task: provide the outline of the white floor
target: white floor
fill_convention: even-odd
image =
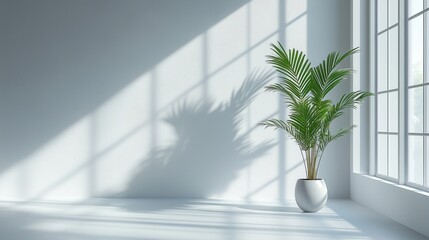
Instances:
[[[179,239],[190,240],[194,239],[203,240],[246,240],[259,239],[263,240],[282,239],[360,239],[418,240],[427,238],[399,224],[369,210],[351,201],[343,200],[330,200],[326,208],[318,213],[302,213],[293,202],[281,206],[254,204],[242,204],[210,201],[180,200],[113,200],[97,199],[78,204],[56,203],[0,203],[0,239],[8,240],[128,240],[149,239],[154,240]]]

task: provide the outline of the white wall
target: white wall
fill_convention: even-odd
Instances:
[[[212,198],[269,201],[280,201],[293,198],[295,179],[305,176],[297,148],[292,140],[285,140],[284,134],[255,127],[259,121],[272,116],[285,116],[282,100],[277,94],[262,93],[242,111],[236,107],[264,84],[263,79],[253,77],[253,85],[244,85],[244,80],[254,69],[270,69],[265,62],[265,55],[269,54],[269,44],[280,40],[288,48],[294,47],[307,52],[313,63],[317,63],[332,50],[349,50],[349,0],[260,0],[210,1],[188,0],[177,1],[49,0],[7,0],[0,3],[0,200],[56,199],[71,200],[97,196],[108,197],[161,197]],[[332,198],[349,198],[349,141],[345,138],[329,146],[319,176],[325,178]],[[333,97],[350,88],[347,82]],[[350,120],[347,114],[339,124],[347,124]]]

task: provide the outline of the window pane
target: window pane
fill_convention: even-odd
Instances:
[[[409,113],[408,116],[409,132],[416,133],[422,133],[423,131],[423,104],[424,106],[423,97],[423,87],[419,87],[415,88],[409,89],[408,103],[408,109]]]
[[[393,92],[389,93],[389,98],[388,102],[389,108],[389,117],[388,121],[389,121],[388,125],[389,129],[389,132],[398,132],[398,117],[399,119],[398,112],[399,105],[398,100],[398,92],[394,91],[396,92]]]
[[[408,0],[408,4],[409,16],[410,17],[415,14],[423,10],[423,0]]]
[[[396,135],[390,135],[389,138],[389,160],[388,158],[389,165],[389,169],[388,167],[389,172],[389,176],[396,179],[398,178],[398,159],[399,151],[398,136]]]
[[[426,44],[425,52],[426,56],[426,68],[424,69],[426,76],[426,82],[429,82],[429,77],[427,76],[429,69],[429,47],[427,43]],[[425,25],[426,29],[425,29],[427,36],[426,34],[427,39],[426,42],[428,41],[429,37],[429,12],[427,12],[425,13],[426,17],[426,23]],[[429,0],[426,0],[427,4],[429,5]]]
[[[377,116],[378,122],[378,131],[381,132],[387,132],[387,94],[385,93],[378,95],[378,103],[377,108],[378,112]]]
[[[387,38],[387,32],[384,33],[378,36],[378,50],[377,57],[378,61],[377,62],[378,66],[377,71],[377,76],[378,80],[377,81],[378,91],[382,91],[387,90]]]
[[[424,173],[426,177],[426,186],[429,187],[429,152],[428,154],[429,148],[429,137],[425,137],[425,141],[426,149],[425,147],[426,155],[426,172]]]
[[[397,23],[398,23],[398,0],[389,0],[389,26],[391,26]]]
[[[388,84],[389,84],[388,88],[390,89],[394,89],[398,88],[398,74],[399,68],[398,64],[399,60],[398,53],[399,53],[398,38],[398,27],[394,27],[393,29],[389,30],[389,59],[388,57],[389,65],[389,79]]]
[[[423,136],[409,136],[408,149],[408,180],[411,182],[423,185]]]
[[[425,123],[424,130],[425,133],[429,133],[429,100],[429,86],[427,86],[425,87],[424,98],[424,103],[423,103],[425,110],[425,114],[424,118]]]
[[[377,3],[377,20],[378,32],[379,32],[387,28],[387,0],[378,0]]]
[[[409,65],[410,63],[409,70],[409,85],[413,85],[423,83],[423,24],[423,15],[415,18],[409,21]]]
[[[380,174],[388,176],[387,175],[387,135],[383,134],[378,134],[378,145],[377,160],[378,158],[377,165],[377,173]]]

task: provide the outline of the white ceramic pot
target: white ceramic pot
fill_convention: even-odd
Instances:
[[[310,180],[306,179],[298,179],[295,188],[295,199],[298,206],[305,212],[316,212],[325,206],[328,197],[328,193],[326,185],[323,179]]]

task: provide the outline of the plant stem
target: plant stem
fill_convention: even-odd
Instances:
[[[308,179],[308,166],[307,168],[306,160],[303,154],[303,150],[302,150],[301,146],[299,146],[301,155],[302,156],[302,160],[304,164],[306,176]]]
[[[306,150],[305,152],[307,165],[308,166],[307,171],[308,171],[307,178],[310,179],[312,178],[312,167],[310,154],[310,150]]]

